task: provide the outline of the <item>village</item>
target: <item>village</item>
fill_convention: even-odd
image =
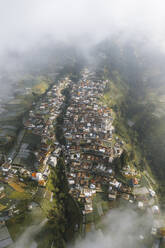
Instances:
[[[21,201],[27,198],[34,198],[35,194],[38,193],[38,187],[45,187],[50,173],[50,169],[56,166],[58,157],[59,157],[61,150],[60,144],[56,141],[54,127],[56,121],[56,117],[59,115],[61,106],[64,100],[64,96],[60,93],[67,85],[70,82],[66,79],[60,81],[58,86],[53,86],[38,102],[33,104],[33,108],[23,120],[24,129],[21,131],[16,144],[13,149],[9,152],[9,156],[4,158],[0,168],[0,221],[1,225],[0,238],[0,247],[5,247],[13,242],[8,231],[4,223],[16,215],[19,215],[21,210],[18,206]],[[32,201],[29,205],[29,209],[39,204]],[[29,187],[33,181],[35,186],[36,187]],[[52,195],[50,194],[49,200],[51,200]]]
[[[144,184],[144,179],[139,171],[135,167],[125,164],[120,172],[125,179],[126,179],[124,183],[118,179],[118,175],[115,174],[113,163],[115,159],[121,156],[125,147],[124,141],[119,139],[115,134],[115,128],[113,125],[114,115],[113,111],[100,101],[106,85],[106,81],[101,81],[97,80],[93,72],[92,73],[85,69],[82,74],[82,79],[76,84],[72,85],[71,96],[71,103],[67,110],[66,115],[64,118],[64,128],[63,128],[66,141],[66,149],[65,151],[67,167],[67,176],[70,189],[70,194],[83,205],[82,211],[87,221],[90,213],[97,211],[101,217],[104,213],[103,205],[98,201],[94,207],[96,195],[104,191],[105,185],[107,186],[106,194],[107,200],[110,204],[120,198],[125,201],[130,205],[134,204],[139,211],[144,211],[149,209],[154,218],[154,226],[156,222],[157,228],[153,227],[151,231],[152,236],[158,234],[158,229],[160,235],[164,235],[164,228],[161,229],[162,223],[160,225],[160,211],[157,202],[156,193],[152,188],[151,184]],[[89,220],[94,222],[94,218]],[[144,238],[142,234],[140,238]]]
[[[19,214],[18,204],[21,200],[19,193],[23,195],[33,195],[33,200],[41,188],[44,192],[41,197],[45,197],[51,169],[55,168],[59,157],[63,154],[65,161],[65,171],[68,182],[70,195],[76,200],[81,207],[83,218],[83,229],[85,229],[85,225],[89,223],[95,225],[94,220],[94,211],[100,217],[106,214],[107,211],[118,203],[120,198],[125,203],[131,205],[135,205],[138,211],[144,212],[149,210],[154,218],[153,228],[150,231],[153,237],[165,237],[165,230],[161,227],[165,224],[160,223],[160,210],[158,204],[157,197],[155,192],[150,184],[144,184],[141,173],[134,167],[126,163],[119,172],[120,176],[117,174],[113,163],[116,159],[121,157],[125,149],[125,142],[117,135],[113,124],[115,116],[113,110],[107,106],[101,101],[107,82],[106,80],[98,80],[94,73],[85,68],[82,72],[79,81],[75,83],[68,77],[59,80],[58,84],[53,86],[47,91],[45,95],[41,96],[38,102],[34,102],[33,107],[23,119],[24,128],[19,135],[16,145],[2,163],[0,169],[0,220],[1,224],[0,235],[0,247],[5,247],[13,242],[5,226],[5,222],[14,216]],[[57,138],[55,132],[57,119],[64,107],[65,96],[61,92],[69,86],[71,99],[65,115],[63,117],[63,126],[62,126],[65,143],[61,143]],[[28,187],[32,182],[36,183],[36,188],[32,190]],[[101,201],[97,201],[97,197],[104,195],[104,205]],[[34,199],[29,205],[29,209],[36,204]],[[52,201],[53,193],[50,192],[48,201]],[[144,240],[143,233],[140,238]],[[1,236],[5,233],[5,238]]]
[[[68,181],[70,188],[70,194],[78,200],[84,202],[84,208],[83,213],[87,214],[93,211],[92,202],[92,198],[96,193],[102,191],[102,184],[109,183],[109,192],[108,196],[109,200],[115,200],[117,196],[117,190],[122,187],[121,183],[116,180],[114,176],[114,172],[111,166],[111,164],[115,157],[122,155],[122,142],[118,140],[112,146],[112,139],[115,128],[113,126],[113,118],[112,111],[105,106],[99,105],[99,100],[106,84],[107,83],[88,79],[89,77],[94,78],[93,74],[89,74],[88,70],[83,73],[83,78],[75,85],[73,85],[71,93],[72,97],[71,103],[67,110],[66,116],[64,119],[64,133],[67,145],[66,153],[67,163],[70,171],[67,173]]]

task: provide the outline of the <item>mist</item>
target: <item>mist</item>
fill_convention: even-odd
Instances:
[[[47,220],[46,219],[40,223],[36,225],[36,224],[29,226],[25,231],[18,239],[14,244],[9,247],[11,248],[33,248],[37,247],[37,243],[35,241],[35,237],[42,229],[45,224],[46,224]]]
[[[55,0],[43,1],[45,0],[25,1],[18,0],[14,1],[8,0],[4,1],[0,0],[0,37],[1,35],[0,45],[1,63],[2,61],[2,55],[6,55],[11,51],[23,52],[28,51],[36,46],[42,48],[43,43],[48,41],[69,43],[73,45],[86,47],[95,44],[108,37],[120,32],[121,38],[124,39],[129,39],[132,35],[136,35],[137,40],[145,36],[147,38],[156,45],[164,48],[165,17],[164,14],[165,4],[163,4],[161,0],[156,1],[152,0],[137,1],[137,0],[116,1],[112,0],[109,1],[105,0],[101,1],[97,0],[86,1],[88,0],[69,1],[65,0],[59,1]]]
[[[99,228],[95,228],[93,223],[92,231],[86,234],[85,238],[81,239],[77,239],[74,245],[68,245],[67,248],[117,248],[121,247],[126,248],[133,248],[131,247],[137,248],[148,247],[148,241],[149,243],[151,229],[153,222],[152,216],[150,212],[140,213],[135,209],[129,205],[127,206],[118,208],[111,210],[104,216],[99,224]],[[36,237],[42,229],[46,222],[46,219],[38,225],[32,225],[28,227],[25,231],[14,243],[10,248],[21,248],[25,247],[30,248],[37,247],[37,243],[35,241]],[[147,246],[144,245],[147,244]]]
[[[135,0],[59,0],[27,0],[0,0],[0,100],[9,95],[13,95],[15,85],[25,75],[34,72],[41,73],[43,68],[47,68],[48,63],[52,63],[53,70],[56,70],[56,65],[65,65],[67,53],[71,51],[75,54],[80,54],[87,59],[91,58],[90,53],[93,48],[104,40],[113,38],[124,44],[138,42],[143,50],[147,51],[151,54],[156,51],[164,55],[165,51],[165,3],[161,0],[145,0],[141,1]],[[151,218],[147,215],[139,216],[134,210],[126,209],[111,210],[103,221],[104,230],[95,230],[87,235],[85,240],[76,242],[75,248],[112,248],[128,248],[137,247],[141,245],[140,235],[146,236],[151,226]],[[29,237],[33,241],[33,228],[30,227],[20,238],[16,243],[14,247],[21,248],[29,244]]]
[[[151,229],[152,221],[151,215],[147,214],[140,214],[140,215],[131,208],[127,207],[128,208],[123,208],[112,210],[110,210],[108,214],[104,217],[103,221],[101,224],[102,229],[93,230],[92,232],[88,233],[85,239],[81,241],[79,239],[74,246],[70,246],[69,248],[101,248],[99,247],[106,248],[117,248],[121,247],[123,248],[142,247],[147,241],[148,236]]]
[[[86,1],[88,0],[69,1],[65,0],[59,1],[55,0],[43,1],[45,0],[25,1],[18,0],[14,1],[8,0],[4,1],[0,0],[0,17],[1,21],[0,28],[1,39],[0,44],[1,53],[9,50],[9,49],[22,51],[41,44],[46,39],[52,39],[58,41],[76,43],[78,41],[84,43],[96,43],[109,36],[120,31],[126,37],[137,32],[137,37],[144,34],[149,37],[151,41],[159,42],[157,44],[161,45],[161,42],[164,43],[165,21],[164,11],[165,5],[161,0],[155,1],[143,0],[145,1],[129,0],[124,1],[122,0],[117,1],[111,0],[109,1],[105,0],[101,1],[97,0]]]
[[[5,0],[7,1],[0,0],[0,73],[1,97],[12,92],[13,85],[13,75],[17,74],[21,75],[37,65],[42,67],[43,60],[48,63],[50,58],[46,56],[46,49],[49,50],[51,48],[57,51],[59,46],[68,46],[81,51],[85,55],[87,59],[91,49],[97,44],[105,39],[110,38],[117,35],[120,42],[139,41],[143,41],[143,45],[146,49],[149,46],[155,47],[164,53],[165,49],[164,35],[165,31],[165,18],[164,14],[165,4],[160,0],[156,1],[152,0],[136,1],[138,0],[121,0],[117,1],[111,0],[105,0],[101,1],[97,0],[80,0],[76,1],[72,0],[69,1],[65,0],[59,1],[50,0],[46,1],[42,0],[29,1],[15,0],[17,1]],[[65,57],[65,49],[61,53],[61,57]],[[38,54],[42,54],[43,48],[45,52],[44,56],[38,56]],[[52,59],[56,60],[56,53]],[[36,50],[38,51],[36,57]]]

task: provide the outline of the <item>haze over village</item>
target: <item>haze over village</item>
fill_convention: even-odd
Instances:
[[[165,64],[164,17],[165,5],[159,0],[157,2],[145,0],[141,2],[136,0],[102,1],[97,0],[59,1],[30,0],[27,2],[20,0],[13,1],[0,1],[0,106],[0,248],[90,248],[94,247],[113,248],[165,248],[165,185],[164,181],[165,171],[164,167],[165,155],[164,151],[165,143],[165,89],[164,78]]]

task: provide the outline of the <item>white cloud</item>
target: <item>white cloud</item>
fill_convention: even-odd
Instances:
[[[130,248],[134,247],[139,248],[143,247],[140,239],[140,235],[147,239],[152,223],[152,216],[147,215],[149,214],[140,215],[132,209],[126,208],[128,209],[119,209],[111,210],[104,220],[102,224],[104,232],[100,230],[96,230],[88,234],[87,234],[86,238],[81,241],[79,239],[75,244],[74,248],[120,248]]]
[[[68,0],[47,0],[27,0],[29,1],[21,0],[4,0],[6,1],[0,0],[0,34],[1,38],[0,45],[1,49],[8,47],[24,49],[42,40],[44,36],[49,35],[58,40],[73,40],[73,39],[87,34],[90,35],[92,40],[100,40],[121,29],[129,35],[133,30],[137,30],[139,32],[148,32],[148,35],[152,35],[152,38],[157,40],[164,39],[165,17],[165,5],[163,1],[145,0],[141,1],[135,0]]]

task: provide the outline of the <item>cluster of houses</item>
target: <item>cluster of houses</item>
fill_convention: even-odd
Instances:
[[[10,199],[9,192],[13,192],[10,190],[15,190],[19,192],[23,192],[27,189],[24,189],[29,179],[36,181],[39,186],[45,186],[47,182],[51,167],[55,167],[57,163],[57,159],[61,152],[61,147],[56,140],[55,135],[55,131],[54,127],[56,123],[56,117],[59,115],[61,106],[64,100],[61,90],[69,83],[69,79],[65,78],[59,82],[58,86],[54,86],[35,104],[33,109],[29,111],[29,115],[24,120],[24,126],[23,135],[20,139],[19,149],[17,149],[17,145],[13,150],[17,152],[12,154],[11,153],[11,157],[5,157],[0,167],[0,221],[4,221],[8,219],[15,214],[17,202],[17,199]],[[32,142],[37,143],[37,146],[33,150]],[[33,155],[34,159],[31,161],[29,157]],[[30,161],[31,166],[27,163]],[[30,137],[29,141],[27,138]],[[25,139],[27,140],[25,143]]]
[[[57,159],[61,152],[61,145],[56,141],[55,134],[55,129],[56,119],[60,112],[61,105],[63,104],[64,98],[61,92],[67,85],[70,82],[68,78],[59,81],[58,86],[54,85],[37,103],[34,103],[33,109],[30,110],[28,116],[23,119],[24,129],[19,136],[15,146],[11,152],[10,157],[2,156],[0,170],[0,241],[0,247],[5,247],[12,244],[12,240],[5,224],[5,222],[13,216],[20,213],[18,207],[19,199],[11,199],[9,194],[14,191],[23,192],[25,191],[24,187],[26,186],[26,179],[31,179],[37,182],[39,186],[45,186],[47,182],[51,167],[55,167],[57,163]],[[32,207],[32,202],[29,206],[30,210]]]
[[[111,165],[114,159],[122,154],[123,151],[122,144],[119,139],[114,142],[113,135],[115,131],[113,124],[113,113],[111,109],[101,103],[100,99],[102,95],[107,82],[103,81],[97,80],[94,74],[85,69],[82,73],[82,77],[78,83],[72,85],[71,94],[72,98],[64,119],[64,126],[63,128],[66,141],[66,148],[65,152],[66,156],[66,160],[69,169],[67,172],[67,176],[71,195],[79,201],[84,202],[84,213],[89,213],[93,211],[92,199],[95,194],[102,191],[102,185],[106,183],[109,185],[109,192],[108,197],[111,201],[116,199],[118,189],[122,188],[122,184],[116,180],[114,172]]]
[[[81,79],[75,84],[71,83],[71,99],[70,104],[64,117],[64,122],[63,129],[66,142],[65,152],[67,167],[66,172],[71,196],[83,204],[83,215],[94,212],[93,199],[97,192],[102,192],[104,185],[108,186],[107,199],[114,201],[118,197],[127,201],[131,204],[135,204],[140,211],[149,210],[154,221],[151,233],[153,235],[158,233],[164,236],[163,232],[165,230],[159,220],[160,216],[160,212],[155,191],[149,186],[144,186],[141,184],[142,174],[134,167],[129,165],[125,165],[120,172],[126,179],[127,183],[123,183],[118,180],[112,165],[114,159],[121,156],[124,148],[124,142],[114,135],[115,131],[113,124],[114,115],[112,110],[101,102],[100,100],[107,82],[97,80],[93,72],[92,74],[87,68],[82,73]],[[155,228],[155,221],[157,224],[157,228]]]
[[[101,100],[107,81],[98,80],[93,72],[90,72],[87,68],[82,71],[81,79],[78,82],[74,83],[67,77],[59,82],[57,86],[55,85],[42,96],[29,112],[28,116],[24,118],[23,122],[24,126],[23,135],[19,137],[20,146],[15,156],[11,154],[11,158],[6,159],[0,168],[0,179],[5,183],[13,182],[11,184],[19,182],[22,184],[27,177],[37,182],[39,186],[45,186],[47,182],[51,167],[56,167],[57,160],[62,151],[65,156],[66,168],[66,174],[68,181],[70,194],[83,205],[83,215],[94,212],[93,199],[97,192],[102,192],[105,184],[107,189],[107,200],[111,201],[115,201],[118,196],[131,203],[136,202],[140,210],[144,210],[149,207],[154,215],[159,215],[159,208],[156,204],[156,196],[154,191],[145,187],[140,186],[140,173],[128,165],[123,166],[121,173],[125,178],[130,179],[131,183],[126,184],[118,180],[115,174],[113,162],[115,158],[119,158],[123,152],[125,143],[115,136],[115,129],[113,125],[114,117],[113,111],[106,105]],[[61,144],[56,140],[55,131],[56,121],[64,106],[64,97],[61,92],[69,85],[71,99],[63,118],[63,132],[65,139],[65,146]],[[0,184],[0,200],[5,197],[5,187]],[[16,204],[10,204],[10,209],[14,214]]]
[[[36,105],[33,110],[30,110],[28,119],[24,121],[25,130],[26,129],[33,134],[40,136],[41,140],[38,149],[35,150],[34,153],[36,160],[35,165],[35,169],[33,169],[31,174],[32,180],[37,181],[40,186],[45,186],[47,182],[50,171],[50,167],[55,167],[57,163],[57,159],[61,153],[61,149],[60,144],[56,141],[55,132],[56,119],[59,114],[61,110],[61,107],[64,101],[64,97],[61,93],[62,89],[66,88],[67,84],[71,82],[67,77],[59,82],[58,86],[54,85],[43,97]]]

